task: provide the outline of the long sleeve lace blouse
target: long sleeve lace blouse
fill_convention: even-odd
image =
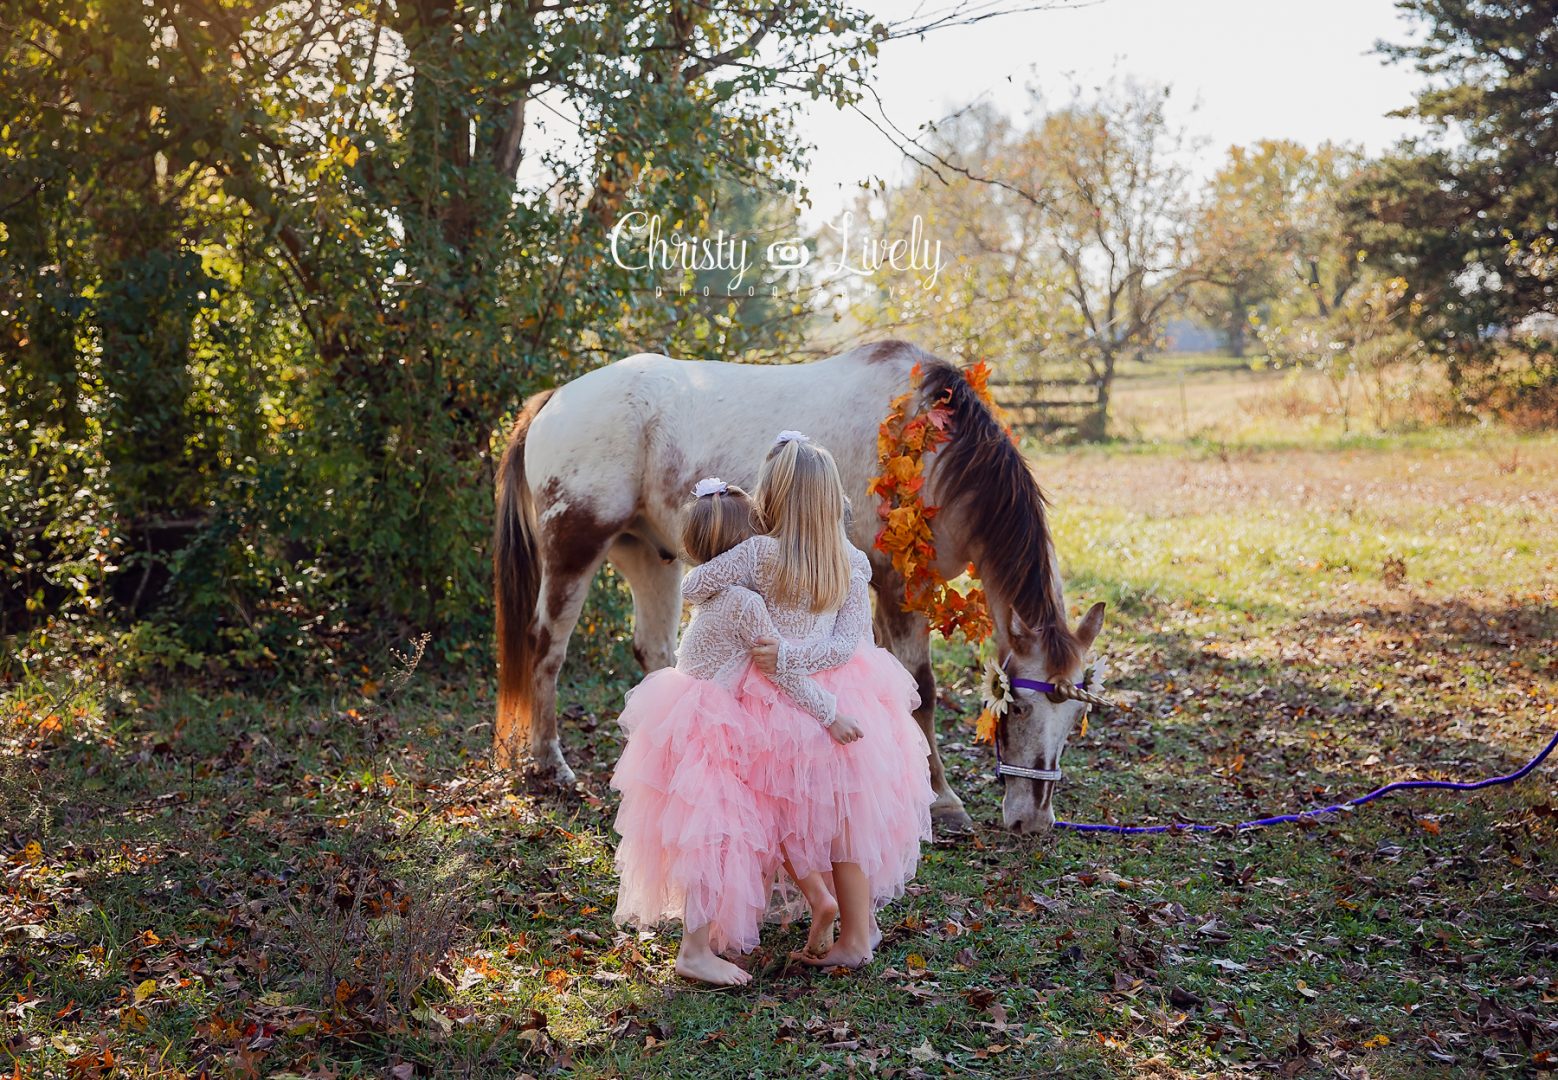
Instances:
[[[734,676],[749,657],[752,647],[762,638],[780,638],[779,633],[761,596],[747,588],[734,585],[710,592],[697,603],[693,616],[678,646],[676,668],[696,678],[723,682]],[[804,672],[782,671],[768,677],[795,703],[827,727],[836,719],[836,702],[833,695],[826,691]]]
[[[847,599],[837,611],[815,612],[806,607],[776,601],[774,585],[777,568],[778,543],[770,536],[758,535],[694,569],[682,580],[683,599],[700,607],[733,589],[753,590],[759,598],[770,630],[755,635],[779,640],[778,673],[771,678],[787,692],[796,678],[823,694],[806,676],[844,664],[854,653],[870,628],[869,561],[856,549],[850,549],[851,576]],[[823,723],[832,723],[834,704],[829,696],[827,714]]]

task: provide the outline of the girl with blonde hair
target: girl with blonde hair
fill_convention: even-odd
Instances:
[[[683,598],[697,605],[730,588],[749,588],[762,598],[777,633],[759,640],[753,665],[736,686],[737,703],[769,732],[801,732],[809,718],[780,688],[785,680],[812,675],[816,685],[833,697],[836,715],[848,716],[855,737],[822,742],[791,740],[789,754],[769,756],[748,777],[771,822],[777,846],[811,902],[817,875],[832,874],[840,919],[838,938],[832,941],[829,905],[814,905],[814,923],[805,962],[825,966],[858,966],[870,960],[876,941],[874,909],[901,895],[917,866],[921,843],[931,838],[928,745],[912,714],[920,702],[914,680],[888,652],[875,646],[870,637],[869,560],[848,541],[845,529],[847,502],[833,457],[797,432],[783,432],[764,460],[754,501],[761,533],[692,570],[683,583]]]
[[[610,783],[623,794],[615,825],[622,838],[615,856],[621,882],[615,920],[648,928],[679,917],[684,933],[675,969],[684,977],[720,985],[740,985],[751,975],[718,954],[753,949],[783,853],[773,802],[762,794],[771,777],[789,774],[794,758],[826,758],[833,741],[855,738],[853,722],[838,716],[835,696],[819,687],[794,661],[762,682],[788,708],[779,726],[738,698],[735,687],[754,677],[751,650],[780,634],[758,594],[735,584],[702,593],[678,649],[676,667],[653,672],[630,692],[619,722],[628,739]],[[704,563],[754,535],[754,507],[745,492],[713,477],[698,482],[683,516],[682,546],[689,563]],[[802,893],[831,930],[835,907],[820,874],[801,878]]]

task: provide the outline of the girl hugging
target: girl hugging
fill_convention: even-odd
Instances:
[[[751,950],[780,865],[795,879],[813,914],[804,961],[815,964],[855,966],[867,962],[876,943],[874,908],[901,894],[917,863],[921,841],[930,838],[928,747],[911,713],[918,700],[912,679],[889,654],[870,643],[869,564],[844,535],[844,494],[831,455],[794,433],[784,433],[763,463],[756,500],[715,479],[701,481],[684,517],[683,546],[693,569],[682,590],[696,610],[679,646],[676,668],[653,673],[631,692],[620,720],[629,741],[611,783],[621,791],[618,922],[649,925],[680,916],[685,931],[676,969],[685,977],[723,985],[743,984],[751,977],[717,953]],[[839,938],[833,941],[834,917],[841,916]]]

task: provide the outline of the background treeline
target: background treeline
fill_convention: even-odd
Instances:
[[[1558,417],[1558,26],[1551,3],[1405,0],[1396,6],[1418,17],[1416,45],[1380,47],[1391,61],[1415,63],[1429,87],[1401,114],[1419,120],[1426,134],[1374,159],[1347,145],[1263,141],[1247,147],[1208,148],[1175,122],[1171,88],[1118,80],[1056,102],[1035,93],[1021,116],[977,104],[951,117],[905,147],[913,163],[903,180],[860,197],[855,216],[901,236],[918,215],[954,267],[936,290],[869,278],[851,294],[850,329],[891,327],[954,354],[995,358],[1008,379],[1085,387],[1091,409],[1081,435],[1104,435],[1119,365],[1161,349],[1169,325],[1191,318],[1214,328],[1231,354],[1319,370],[1338,383],[1358,375],[1377,386],[1382,367],[1417,359],[1443,377],[1449,413],[1521,412]],[[1222,158],[1215,170],[1193,168],[1209,152]]]
[[[1204,189],[1190,181],[1194,143],[1170,118],[1165,89],[1123,83],[1014,116],[972,107],[905,148],[916,165],[904,181],[861,200],[862,215],[900,235],[918,213],[954,264],[934,291],[881,280],[824,305],[786,296],[680,295],[663,274],[623,271],[608,258],[607,231],[626,210],[645,209],[688,232],[742,231],[764,242],[794,234],[805,143],[791,121],[798,99],[853,100],[881,41],[897,33],[844,3],[781,4],[276,0],[0,0],[0,577],[0,631],[6,667],[95,640],[115,663],[306,671],[419,628],[433,631],[437,656],[484,652],[489,632],[486,543],[495,439],[525,394],[646,347],[692,358],[792,358],[844,332],[898,332],[957,356],[990,358],[1009,378],[1082,378],[1098,408],[1086,435],[1103,435],[1117,367],[1159,348],[1167,320],[1190,313],[1220,329],[1231,348],[1339,373],[1412,355],[1442,370],[1451,399],[1468,408],[1555,407],[1554,321],[1558,300],[1558,34],[1547,3],[1403,0],[1421,31],[1416,44],[1387,50],[1430,76],[1412,111],[1435,133],[1374,161],[1349,148],[1270,142],[1233,150]]]

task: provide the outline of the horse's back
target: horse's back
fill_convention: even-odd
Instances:
[[[655,427],[654,438],[703,456],[710,467],[722,466],[725,478],[745,484],[754,481],[758,463],[779,430],[798,429],[834,452],[846,476],[855,471],[855,447],[865,444],[874,452],[876,430],[891,398],[907,387],[910,368],[929,354],[898,341],[862,347],[821,360],[796,364],[748,364],[713,361],[683,361],[661,356],[635,356],[619,363],[632,372],[647,407],[641,415]]]
[[[890,399],[907,387],[910,368],[930,355],[902,342],[882,342],[805,364],[765,365],[679,360],[659,354],[636,354],[588,373],[559,388],[535,419],[525,453],[529,481],[547,502],[546,484],[587,499],[605,516],[624,517],[645,513],[660,519],[684,498],[687,489],[702,475],[719,475],[736,484],[753,485],[763,454],[781,429],[798,429],[834,452],[851,498],[860,499],[875,465],[875,434]]]

